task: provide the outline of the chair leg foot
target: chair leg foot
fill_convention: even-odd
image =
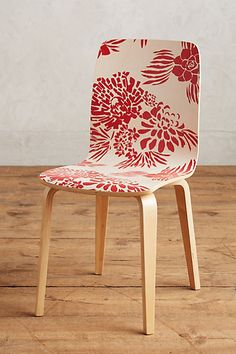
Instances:
[[[193,220],[192,211],[191,199],[189,186],[186,180],[181,180],[181,181],[174,183],[175,190],[178,208],[179,216],[181,227],[185,254],[187,265],[190,284],[190,287],[195,290],[200,290],[200,283],[197,254],[195,237]]]
[[[141,258],[142,280],[142,292],[143,314],[143,329],[145,334],[154,334],[155,318],[155,288],[156,266],[156,247],[157,225],[157,204],[156,199],[154,194],[148,194],[137,198],[139,202],[140,208],[141,250]]]
[[[96,227],[95,234],[96,232],[95,245],[95,274],[100,275],[101,275],[103,271],[104,259],[105,239],[106,235],[107,222],[108,210],[109,198],[110,197],[98,194],[96,196]]]
[[[49,248],[50,228],[52,205],[54,195],[57,190],[53,189],[47,187],[44,192],[43,199],[43,209],[42,216],[41,235],[40,246],[39,269],[39,276],[37,292],[36,304],[35,315],[38,316],[43,316],[44,312],[44,304],[46,289],[47,274],[48,262]]]

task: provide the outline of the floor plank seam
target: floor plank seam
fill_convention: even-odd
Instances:
[[[123,285],[74,285],[70,285],[66,286],[62,285],[47,285],[47,288],[140,288],[141,290],[141,285]],[[33,285],[0,285],[0,288],[37,288],[37,286]],[[235,289],[236,291],[236,286],[231,285],[227,286],[207,286],[201,285],[201,289],[212,289],[216,288],[221,289]],[[162,286],[158,286],[154,287],[157,289],[160,288],[171,288],[182,289],[186,289],[193,290],[188,286],[184,286],[164,285]]]

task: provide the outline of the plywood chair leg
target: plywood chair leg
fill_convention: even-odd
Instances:
[[[148,194],[137,198],[139,202],[140,207],[141,249],[141,257],[142,279],[142,292],[143,314],[143,328],[145,334],[154,334],[155,316],[155,288],[156,266],[156,247],[157,225],[157,204],[156,199],[154,194]]]
[[[106,235],[107,218],[108,212],[109,197],[97,193],[96,198],[96,227],[95,234],[96,232],[95,247],[95,274],[101,275],[103,270],[104,258],[105,239]]]
[[[187,265],[190,284],[190,287],[195,290],[200,289],[200,282],[198,264],[196,245],[193,221],[191,199],[189,186],[186,180],[181,180],[181,181],[174,183],[180,221],[184,246]]]
[[[44,192],[43,199],[42,223],[41,228],[40,254],[39,261],[39,278],[37,292],[36,306],[35,315],[38,316],[43,316],[44,312],[44,303],[46,288],[47,275],[48,261],[49,250],[50,228],[51,216],[52,204],[54,195],[57,190],[56,189],[46,188]]]

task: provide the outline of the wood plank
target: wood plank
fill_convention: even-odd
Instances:
[[[199,293],[181,288],[164,288],[156,290],[156,315],[157,319],[155,335],[146,337],[141,334],[142,326],[141,291],[131,288],[104,288],[100,289],[88,288],[50,288],[46,300],[46,316],[41,318],[35,318],[32,314],[34,306],[35,289],[29,288],[5,288],[0,290],[0,295],[3,300],[0,313],[1,352],[6,353],[98,353],[105,354],[136,353],[140,354],[159,353],[207,353],[228,354],[235,353],[236,343],[235,335],[236,327],[236,308],[235,291],[231,289],[202,289]]]
[[[140,268],[140,242],[138,238],[123,239],[108,238],[106,247],[104,272],[102,277],[94,275],[94,239],[52,239],[50,249],[48,279],[48,286],[104,286],[140,286],[141,273]],[[39,252],[39,241],[28,239],[0,239],[0,269],[4,270],[0,274],[0,285],[5,286],[35,286],[37,278],[37,264]],[[225,240],[201,238],[197,243],[201,280],[202,286],[235,286],[236,272],[235,261],[236,257],[236,239]],[[159,239],[157,250],[157,286],[188,286],[187,272],[181,236],[177,239]]]

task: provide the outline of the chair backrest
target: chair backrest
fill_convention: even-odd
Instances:
[[[119,168],[143,167],[142,168],[174,166],[180,163],[189,161],[195,166],[198,153],[198,130],[200,71],[199,51],[196,45],[189,42],[137,39],[115,39],[104,42],[100,47],[96,64],[95,78],[92,95],[91,110],[90,147],[89,158],[96,161],[106,161],[115,165]]]

